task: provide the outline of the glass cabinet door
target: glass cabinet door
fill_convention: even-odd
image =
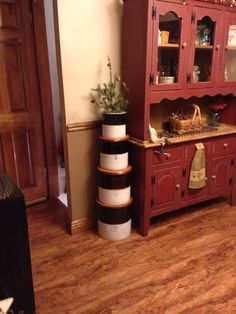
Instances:
[[[182,63],[183,51],[187,46],[184,42],[183,32],[186,12],[186,7],[181,4],[165,3],[164,4],[156,1],[156,18],[154,23],[153,50],[152,67],[153,83],[152,85],[154,89],[162,90],[175,89],[181,88],[183,69],[180,65]]]
[[[236,14],[231,13],[227,13],[227,20],[225,24],[226,29],[225,34],[225,38],[223,50],[223,67],[221,77],[221,82],[223,86],[231,86],[236,85]]]
[[[186,81],[187,87],[196,88],[211,87],[215,86],[216,79],[217,61],[220,47],[219,42],[220,38],[219,29],[221,18],[221,13],[217,11],[210,9],[204,9],[199,7],[193,9],[191,19],[193,27],[191,45],[191,58],[190,67],[188,71]]]

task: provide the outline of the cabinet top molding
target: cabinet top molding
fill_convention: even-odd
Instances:
[[[193,2],[196,2],[211,3],[217,4],[224,5],[232,7],[236,7],[236,0],[180,0],[177,2],[181,3],[182,1],[183,5],[191,4],[189,3]],[[131,0],[123,0],[123,2],[127,2]],[[173,2],[175,2],[176,1],[170,0],[169,1],[169,2]],[[163,0],[166,1],[168,2],[168,1],[169,0]]]
[[[231,7],[235,7],[236,5],[236,0],[199,0],[197,1],[203,2],[207,2],[219,4],[225,5],[229,5]],[[184,0],[183,2],[185,2]]]

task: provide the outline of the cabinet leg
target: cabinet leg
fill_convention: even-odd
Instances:
[[[236,191],[232,191],[234,192],[231,194],[231,206],[236,206]]]
[[[148,234],[149,227],[150,223],[150,217],[142,216],[140,216],[140,232],[142,236],[147,236]]]

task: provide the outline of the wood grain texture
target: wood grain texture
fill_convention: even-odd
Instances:
[[[133,227],[131,236],[127,239],[115,242],[106,241],[99,237],[96,231],[86,231],[71,236],[66,233],[66,213],[64,207],[54,200],[28,208],[28,217],[33,275],[37,310],[37,314],[66,313],[156,313],[174,314],[183,313],[199,314],[214,313],[230,314],[236,312],[236,207],[231,207],[223,199],[214,202],[210,202],[160,217],[152,221],[148,238],[144,238],[136,232],[136,226]]]

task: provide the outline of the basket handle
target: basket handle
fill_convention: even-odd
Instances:
[[[201,111],[199,107],[200,106],[198,106],[195,104],[193,104],[194,109],[194,113],[192,119],[193,122],[197,116],[198,115],[201,122]]]
[[[181,105],[181,108],[180,106],[176,112],[177,117],[180,113],[183,115],[183,105]]]

